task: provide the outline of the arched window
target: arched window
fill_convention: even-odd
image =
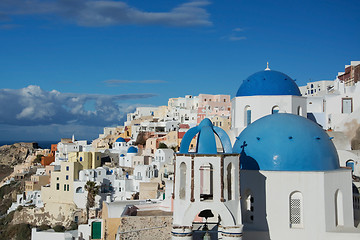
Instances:
[[[84,192],[82,187],[78,187],[77,189],[76,187],[76,193],[83,193]]]
[[[342,190],[337,190],[335,194],[335,204],[336,222],[336,226],[343,226],[344,224],[344,218],[343,201],[343,195],[341,191]]]
[[[297,111],[297,115],[301,116],[302,114],[302,110],[301,106],[298,106]]]
[[[235,171],[233,166],[232,163],[229,163],[227,167],[227,182],[226,180],[227,186],[228,200],[233,200],[235,197],[235,183],[234,185],[235,179],[234,180],[235,175]]]
[[[243,125],[247,126],[251,124],[251,110],[250,106],[247,105],[244,110],[244,122],[245,124]]]
[[[354,161],[351,159],[350,159],[346,161],[346,167],[348,167],[352,169],[352,173],[354,170]]]
[[[245,192],[244,207],[245,205],[245,217],[244,221],[247,223],[253,223],[254,221],[254,197],[250,189],[247,189]]]
[[[180,188],[179,195],[180,199],[185,199],[186,195],[186,188],[187,190],[186,183],[186,172],[187,168],[185,163],[183,161],[180,165]]]
[[[303,226],[303,198],[301,192],[300,192],[297,191],[290,194],[289,204],[290,212],[290,227],[293,228],[302,228]]]
[[[279,112],[279,107],[277,105],[273,107],[272,110],[272,114],[274,114]]]
[[[213,200],[213,168],[212,164],[208,163],[208,164],[201,165],[199,169],[200,171],[200,200]]]

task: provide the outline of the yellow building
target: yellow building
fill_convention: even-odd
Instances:
[[[166,117],[168,110],[168,106],[159,106],[155,112],[154,110],[154,118],[162,119]]]
[[[101,153],[99,152],[70,152],[68,157],[68,161],[71,162],[78,162],[82,165],[82,169],[96,169],[96,168],[101,166]]]
[[[101,152],[69,152],[68,162],[60,162],[60,170],[53,170],[51,173],[50,187],[42,187],[42,199],[45,204],[49,202],[56,203],[73,204],[74,190],[73,184],[74,180],[78,180],[79,175],[79,171],[85,169],[95,169],[101,166]]]
[[[221,116],[217,115],[213,117],[212,116],[211,120],[214,126],[215,126],[219,127],[226,131],[229,131],[231,127],[231,121],[230,117],[225,116]]]
[[[61,166],[60,171],[56,171],[56,170],[51,173],[51,177],[50,186],[41,188],[42,194],[42,199],[45,204],[50,203],[56,203],[73,204],[73,198],[74,194],[73,187],[73,182],[78,179],[79,171],[83,169],[83,166],[78,162],[71,162],[61,162],[60,165]]]

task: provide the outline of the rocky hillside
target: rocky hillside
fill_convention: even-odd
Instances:
[[[16,143],[12,145],[5,145],[0,147],[0,165],[6,165],[12,167],[16,165],[24,162],[25,160],[29,155],[30,154],[34,153],[37,148],[38,148],[38,144],[36,143],[26,143],[20,142],[22,143]]]

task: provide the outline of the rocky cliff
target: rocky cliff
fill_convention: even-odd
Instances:
[[[29,155],[30,154],[34,153],[37,148],[38,148],[38,144],[36,143],[26,143],[22,142],[20,143],[16,143],[12,145],[5,145],[0,147],[0,165],[6,165],[12,167],[18,164],[25,162],[26,159]]]

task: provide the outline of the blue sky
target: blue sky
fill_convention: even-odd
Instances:
[[[272,69],[284,72],[294,79],[298,85],[304,85],[308,81],[331,80],[353,60],[360,60],[360,1],[324,1],[296,0],[290,1],[230,0],[226,1],[180,0],[97,1],[91,0],[0,0],[0,7],[0,122],[1,140],[56,140],[62,137],[70,137],[74,132],[78,139],[94,139],[103,127],[122,124],[126,113],[138,106],[151,106],[166,105],[169,97],[180,97],[188,94],[197,95],[201,93],[234,95],[243,80],[253,73],[265,69],[268,60]]]

